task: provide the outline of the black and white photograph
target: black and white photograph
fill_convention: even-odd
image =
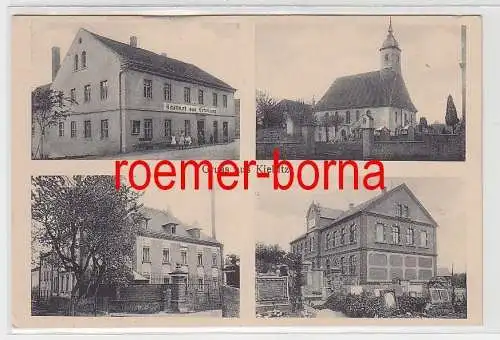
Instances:
[[[153,190],[140,194],[125,185],[116,190],[114,176],[83,175],[79,176],[32,176],[31,227],[31,316],[154,316],[215,317],[234,318],[239,316],[240,258],[238,247],[230,234],[231,221],[227,217],[227,209],[235,209],[221,196],[220,200],[215,192],[192,192],[158,193]]]
[[[471,90],[471,72],[480,72],[480,49],[470,50],[480,42],[480,17],[426,16],[332,16],[263,20],[256,24],[256,159],[273,159],[273,149],[279,148],[281,158],[291,159],[333,159],[401,161],[466,161],[466,115],[480,119],[481,106],[469,104],[470,91],[481,93],[481,83],[476,84]],[[467,107],[474,107],[467,114]]]
[[[258,318],[390,318],[467,319],[467,276],[466,245],[467,214],[464,209],[456,209],[463,206],[461,180],[453,177],[430,178],[389,178],[385,189],[376,192],[347,190],[338,193],[297,191],[281,193],[263,189],[257,196],[255,261],[256,265],[256,314]]]
[[[239,159],[239,115],[240,109],[239,88],[242,84],[242,52],[239,24],[230,20],[207,20],[178,17],[90,16],[31,17],[31,41],[32,124],[31,153],[33,159]]]

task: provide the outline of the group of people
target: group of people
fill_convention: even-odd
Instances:
[[[182,149],[187,146],[191,146],[192,144],[192,139],[190,135],[184,136],[184,133],[181,133],[180,136],[172,135],[171,138],[171,145],[177,145],[179,149]]]

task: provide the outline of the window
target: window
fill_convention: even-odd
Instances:
[[[223,107],[226,108],[227,108],[228,102],[228,100],[227,95],[223,95]]]
[[[70,97],[71,103],[75,103],[76,101],[76,89],[74,88],[70,90]]]
[[[357,263],[357,259],[355,255],[351,255],[349,258],[349,272],[351,275],[355,275],[356,273]]]
[[[346,227],[342,228],[341,241],[341,243],[342,245],[346,244],[346,238],[347,234],[346,232],[346,228],[344,228]]]
[[[176,227],[177,226],[173,225],[171,227],[171,234],[175,234],[176,232]]]
[[[185,132],[185,136],[190,136],[191,134],[191,125],[190,120],[185,120],[184,128]]]
[[[189,87],[185,87],[184,90],[184,102],[187,103],[191,103],[191,89]]]
[[[327,232],[326,237],[326,247],[324,248],[329,249],[330,247],[331,237],[331,233],[329,232]]]
[[[148,140],[152,140],[153,138],[153,130],[152,119],[144,119],[144,139]]]
[[[144,80],[143,89],[143,94],[144,98],[152,99],[152,89],[153,85],[152,84],[152,80],[146,79]]]
[[[340,234],[339,231],[334,231],[334,246],[336,246],[340,245],[341,242],[339,238],[340,238]]]
[[[217,264],[217,255],[218,254],[214,253],[212,255],[212,265],[216,266]]]
[[[165,284],[169,284],[170,282],[170,278],[167,276],[166,275],[163,279],[163,283]]]
[[[142,123],[138,120],[133,120],[132,123],[132,130],[131,134],[134,135],[139,135],[140,133],[140,123]]]
[[[350,111],[346,111],[346,123],[349,124],[351,123],[351,120]]]
[[[360,111],[358,110],[356,110],[356,121],[359,121],[360,117]]]
[[[181,264],[186,265],[187,265],[188,261],[187,260],[187,251],[185,250],[181,250]]]
[[[384,57],[385,61],[388,61],[389,59],[389,58],[388,54],[385,54]]]
[[[217,107],[218,103],[218,94],[214,92],[213,95],[213,104],[211,104],[215,107]]]
[[[202,278],[198,278],[198,285],[199,289],[203,289],[203,280]]]
[[[84,137],[87,138],[91,138],[91,121],[89,120],[85,120],[84,123]]]
[[[395,112],[395,122],[397,125],[398,119],[397,112]]]
[[[79,65],[79,61],[77,53],[74,57],[74,71],[78,71]]]
[[[81,55],[81,63],[82,69],[87,67],[87,58],[86,51],[83,51]]]
[[[329,270],[330,270],[331,266],[331,261],[328,257],[328,259],[326,259],[326,269]]]
[[[392,229],[392,243],[395,244],[399,244],[400,242],[400,231],[398,226],[393,226]]]
[[[420,246],[423,247],[427,247],[428,245],[428,236],[426,231],[421,231],[420,236]]]
[[[408,228],[406,231],[406,241],[408,245],[413,245],[414,243],[414,232],[413,228]]]
[[[340,262],[341,270],[341,274],[345,274],[346,273],[345,262],[345,258],[343,257],[341,257]]]
[[[71,123],[71,138],[76,138],[76,123],[77,122],[73,121]]]
[[[143,247],[142,260],[143,263],[149,263],[151,262],[150,255],[150,248],[148,247]]]
[[[403,211],[404,217],[408,218],[409,216],[409,209],[407,205],[404,205],[404,209]]]
[[[165,134],[163,135],[169,139],[170,139],[172,134],[172,127],[171,120],[169,119],[165,119],[164,124],[164,128]]]
[[[165,263],[170,263],[170,250],[168,248],[164,248],[162,253],[163,255],[162,263],[167,264]]]
[[[91,86],[89,84],[84,86],[84,102],[90,102],[91,98]]]
[[[63,137],[64,135],[64,122],[60,122],[58,123],[59,137]]]
[[[377,224],[376,227],[376,242],[384,242],[384,226],[381,224]]]
[[[197,260],[198,266],[202,266],[203,264],[203,254],[199,253],[197,255]]]
[[[100,82],[100,99],[103,100],[104,100],[108,98],[108,84],[107,80],[105,80]]]
[[[167,101],[171,101],[172,99],[172,88],[171,84],[167,83],[165,85],[164,83],[163,92],[164,100]]]
[[[349,240],[351,244],[356,242],[356,236],[357,226],[354,224],[350,226]]]
[[[105,120],[101,120],[101,139],[105,139],[109,138],[108,120],[107,119]]]
[[[198,91],[198,103],[200,104],[204,104],[204,91],[200,89]]]

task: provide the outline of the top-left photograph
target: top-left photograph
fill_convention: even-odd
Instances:
[[[208,159],[212,160],[239,159],[240,111],[239,89],[244,85],[243,58],[244,51],[241,26],[238,22],[207,17],[116,17],[40,16],[30,19],[31,75],[31,158],[35,160],[72,159]]]

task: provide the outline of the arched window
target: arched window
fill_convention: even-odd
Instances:
[[[86,68],[87,66],[87,58],[86,51],[83,51],[81,55],[81,62],[82,68]]]
[[[406,230],[406,234],[407,244],[412,245],[414,244],[414,231],[411,227]]]
[[[370,115],[371,113],[370,109],[369,111],[368,109],[366,112],[367,115]]]
[[[74,57],[74,71],[77,71],[79,66],[79,61],[77,53]]]
[[[393,226],[392,229],[392,238],[393,244],[399,244],[400,242],[400,231],[398,226]]]
[[[352,224],[350,227],[350,236],[349,234],[350,243],[356,243],[356,239],[357,227],[355,224]]]
[[[349,272],[351,275],[355,275],[356,274],[357,264],[357,259],[355,255],[351,255],[349,258]]]

